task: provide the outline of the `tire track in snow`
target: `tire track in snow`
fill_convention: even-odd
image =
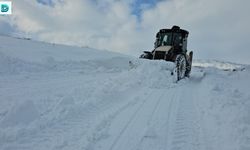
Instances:
[[[204,148],[202,144],[204,143],[202,138],[201,135],[200,122],[199,124],[197,113],[195,107],[193,103],[193,94],[196,92],[192,89],[192,85],[189,89],[187,87],[183,88],[180,92],[181,92],[182,96],[179,97],[179,104],[177,108],[177,112],[175,120],[172,121],[172,125],[171,126],[172,128],[170,132],[170,138],[168,142],[169,143],[168,148],[170,148],[170,150],[204,150]]]
[[[144,101],[140,104],[136,110],[130,118],[124,127],[118,135],[117,137],[112,144],[110,148],[110,150],[113,150],[114,146],[117,144],[118,140],[120,140],[121,137],[127,129],[128,127],[134,119],[139,111],[140,110],[141,110],[143,105],[145,104],[148,99],[144,99]]]
[[[168,89],[165,95],[168,96],[165,100],[161,101],[155,113],[152,118],[151,124],[149,127],[150,132],[148,136],[143,137],[142,141],[138,145],[137,150],[152,150],[150,149],[159,150],[200,150],[204,150],[204,141],[201,129],[201,125],[199,121],[198,116],[195,105],[193,103],[193,94],[196,92],[192,89],[192,85],[191,88],[189,83],[183,87],[179,86],[173,89]],[[160,114],[164,114],[165,112],[165,116]]]
[[[174,88],[158,89],[149,89],[150,93],[149,97],[142,99],[140,99],[141,103],[136,106],[136,108],[128,108],[122,112],[118,115],[114,119],[111,124],[109,134],[112,135],[109,139],[104,142],[98,144],[99,149],[107,149],[111,150],[120,149],[118,150],[129,149],[136,150],[165,149],[167,145],[169,129],[169,125],[170,123],[176,115],[173,112],[173,108],[176,109],[177,105],[176,97],[178,93],[178,87]],[[152,148],[149,147],[152,146]]]
[[[116,109],[118,110],[111,113],[106,117],[102,120],[100,124],[98,124],[95,130],[89,138],[90,140],[87,146],[86,147],[87,150],[91,150],[96,148],[94,147],[102,140],[106,139],[108,136],[108,131],[107,131],[110,126],[111,122],[122,112],[131,107],[134,107],[138,102],[136,100],[138,95],[134,97],[124,105],[122,105],[122,107]],[[106,135],[106,137],[103,137],[103,135]]]
[[[132,116],[130,116],[127,122],[123,128],[121,129],[119,133],[114,140],[110,146],[109,150],[120,149],[135,149],[138,144],[137,142],[140,142],[143,137],[145,132],[143,128],[145,128],[145,124],[147,126],[148,123],[156,109],[159,104],[159,103],[163,96],[163,91],[159,92],[158,90],[153,90],[148,98],[144,99],[142,102],[133,113]],[[134,136],[132,135],[136,136],[135,141],[132,140],[128,137]],[[138,134],[133,133],[133,129],[136,132],[138,132]],[[145,112],[148,108],[150,113]],[[141,128],[137,128],[137,126],[140,126],[141,124]],[[122,145],[126,145],[127,147],[122,146]],[[151,110],[149,109],[154,108]],[[156,102],[155,100],[156,97]],[[129,143],[131,144],[126,144]]]
[[[58,120],[50,122],[52,124],[47,124],[43,127],[38,130],[33,130],[24,134],[22,140],[18,140],[16,145],[11,145],[9,148],[17,147],[20,148],[22,147],[27,150],[36,147],[40,149],[57,149],[65,149],[69,148],[76,149],[84,149],[87,147],[91,148],[90,144],[91,145],[101,138],[105,138],[106,137],[101,137],[102,131],[97,131],[101,128],[104,127],[118,114],[123,110],[138,103],[133,99],[143,94],[137,90],[135,95],[134,93],[132,98],[126,99],[122,98],[118,100],[114,98],[110,100],[103,99],[96,102],[92,103],[92,101],[83,105],[78,105],[80,106],[73,105],[74,107],[64,110],[62,109],[60,113],[66,113],[66,115],[62,115],[63,117]],[[61,109],[61,105],[57,107]]]
[[[200,125],[193,102],[193,95],[195,92],[189,84],[188,82],[188,86],[185,84],[181,86],[175,86],[174,88],[156,89],[148,89],[150,97],[136,99],[140,102],[130,108],[130,106],[120,112],[113,118],[109,125],[109,130],[107,131],[110,136],[103,141],[95,143],[96,145],[91,149],[125,150],[129,149],[134,150],[180,150],[184,149],[197,150],[204,150],[203,144],[204,144],[200,129]]]
[[[162,98],[160,99],[159,100],[157,106],[148,122],[148,130],[144,136],[141,140],[139,144],[138,142],[137,150],[150,150],[152,149],[157,150],[161,150],[166,149],[167,145],[168,138],[169,126],[170,120],[173,112],[173,108],[175,102],[176,92],[171,88],[166,91],[165,91]]]

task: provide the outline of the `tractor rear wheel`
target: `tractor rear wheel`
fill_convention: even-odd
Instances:
[[[186,69],[185,76],[188,77],[190,76],[190,74],[192,66],[192,62],[193,52],[191,51],[188,56],[187,58]]]
[[[182,54],[178,54],[176,57],[175,63],[176,65],[176,73],[177,81],[178,81],[184,78],[185,77],[186,69],[186,64],[187,66],[186,61],[186,59],[184,55]]]

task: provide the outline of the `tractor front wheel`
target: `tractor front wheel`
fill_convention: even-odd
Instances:
[[[186,69],[187,67],[185,66],[187,66],[185,56],[182,54],[178,54],[176,57],[175,61],[176,67],[176,75],[177,81],[178,81],[184,78],[185,77]]]

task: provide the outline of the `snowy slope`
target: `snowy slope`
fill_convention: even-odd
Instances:
[[[250,96],[249,92],[250,78],[250,66],[216,61],[195,61],[191,77],[176,83],[170,74],[173,64],[163,61],[138,60],[120,54],[86,48],[81,48],[50,44],[6,37],[0,37],[0,150],[42,150],[46,149],[51,150],[144,150],[180,150],[185,149],[196,150],[250,150]],[[135,65],[128,65],[131,59]]]

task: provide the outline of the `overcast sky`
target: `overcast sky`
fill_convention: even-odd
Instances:
[[[12,0],[13,6],[13,14],[9,16],[0,16],[0,33],[3,34],[23,36],[43,41],[57,43],[91,47],[101,49],[105,49],[137,56],[144,50],[152,50],[156,32],[161,28],[171,28],[173,24],[190,31],[188,45],[188,49],[193,50],[195,59],[216,59],[241,63],[246,63],[250,64],[250,50],[249,46],[250,42],[250,16],[250,0],[151,0]]]

